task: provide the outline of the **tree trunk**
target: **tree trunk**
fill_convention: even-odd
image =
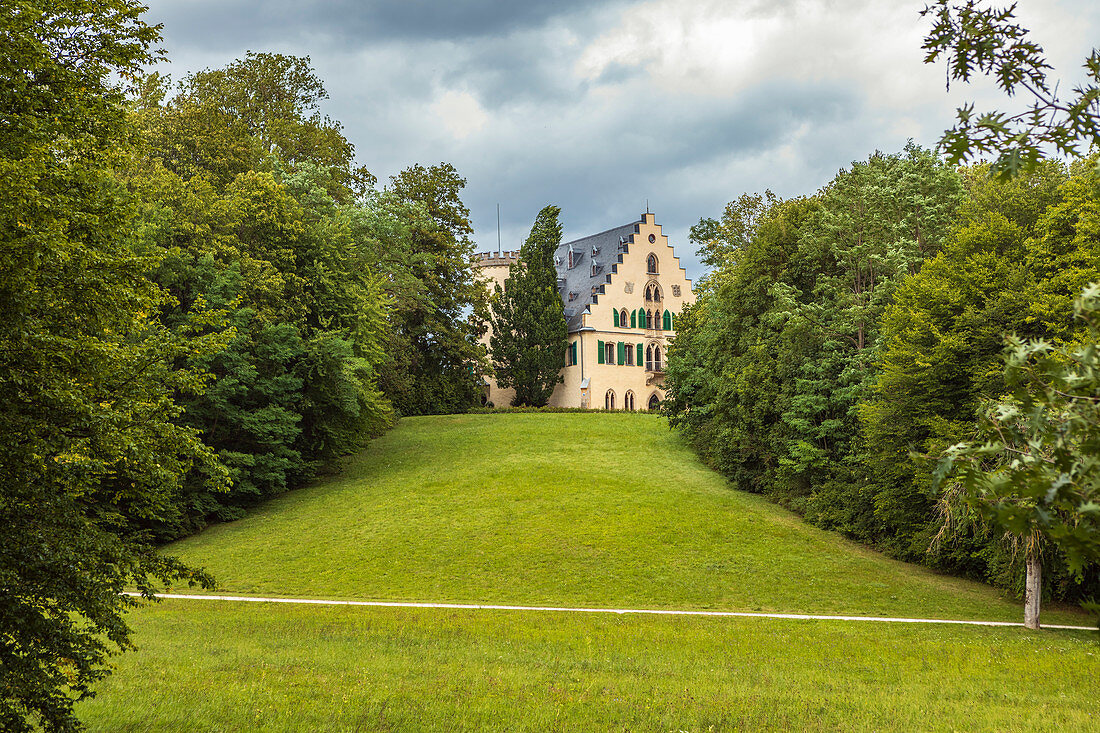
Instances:
[[[1030,629],[1039,629],[1041,591],[1042,587],[1041,576],[1042,572],[1040,559],[1036,550],[1029,550],[1026,561],[1026,573],[1024,607],[1024,626]]]

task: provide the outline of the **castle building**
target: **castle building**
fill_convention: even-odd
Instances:
[[[695,301],[691,283],[653,214],[648,212],[638,221],[559,245],[554,255],[559,287],[569,336],[562,373],[565,381],[555,388],[549,402],[551,406],[635,410],[654,409],[664,397],[664,370],[668,343],[675,335],[676,319],[684,305]],[[489,289],[507,280],[510,267],[518,262],[518,251],[479,253],[477,263]],[[486,384],[485,401],[496,406],[510,406],[515,390],[499,388],[491,377]],[[488,349],[488,333],[483,340]]]

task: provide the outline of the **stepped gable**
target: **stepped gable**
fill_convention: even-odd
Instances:
[[[576,332],[582,325],[582,314],[603,294],[605,285],[611,282],[611,276],[617,272],[617,265],[622,262],[635,233],[638,229],[638,223],[630,223],[599,233],[559,245],[555,252],[555,261],[559,290],[563,304],[569,332]],[[574,253],[573,267],[569,268],[569,252],[571,246]],[[571,301],[570,293],[576,295]],[[593,247],[598,251],[593,255]],[[594,273],[593,264],[597,267]]]

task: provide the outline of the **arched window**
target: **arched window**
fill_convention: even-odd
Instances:
[[[659,409],[660,403],[660,399],[657,393],[654,393],[650,398],[648,404],[648,409],[652,411]]]
[[[661,309],[657,309],[654,313],[653,323],[653,327],[658,330],[662,328],[662,323],[661,316],[662,312]]]
[[[653,329],[653,315],[652,311],[646,310],[646,323],[645,327],[648,329]]]
[[[660,287],[657,283],[651,283],[649,287],[651,291],[651,300],[655,302],[662,300],[662,295]]]
[[[635,408],[635,397],[633,391],[627,391],[624,396],[624,402],[623,406],[625,410],[633,411]]]
[[[645,302],[652,302],[652,289],[650,285],[647,285],[645,291]]]
[[[656,371],[662,371],[662,359],[661,348],[658,344],[654,349],[654,365]]]
[[[658,261],[656,255],[651,253],[647,258],[647,274],[658,274]]]
[[[609,389],[605,395],[605,409],[610,410],[615,410],[615,395],[614,391]]]
[[[627,325],[629,321],[628,314],[625,308],[622,308],[619,314],[619,321],[618,325],[623,328],[627,328]]]
[[[653,367],[653,346],[649,345],[646,349],[646,361],[645,366],[646,370],[652,371]]]

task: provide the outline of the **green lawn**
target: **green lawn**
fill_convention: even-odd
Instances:
[[[1100,646],[1089,632],[1028,632],[1020,628],[940,627],[852,622],[610,616],[239,604],[199,601],[167,601],[135,615],[140,651],[123,657],[117,674],[101,686],[101,696],[79,709],[94,731],[316,731],[385,730],[418,731],[728,731],[745,730],[857,731],[861,730],[1090,731],[1100,717]]]
[[[533,730],[1094,730],[1100,653],[1096,633],[852,622],[335,607],[169,600],[132,615],[139,651],[119,658],[119,669],[79,711],[93,730]],[[646,414],[485,414],[408,420],[348,463],[343,474],[272,501],[242,521],[217,526],[168,550],[214,571],[227,593],[279,596],[889,615],[1019,621],[1022,609],[990,588],[898,563],[812,526],[757,497],[733,490],[698,461],[660,419]],[[1089,620],[1071,609],[1046,609],[1043,621],[1082,624]]]

